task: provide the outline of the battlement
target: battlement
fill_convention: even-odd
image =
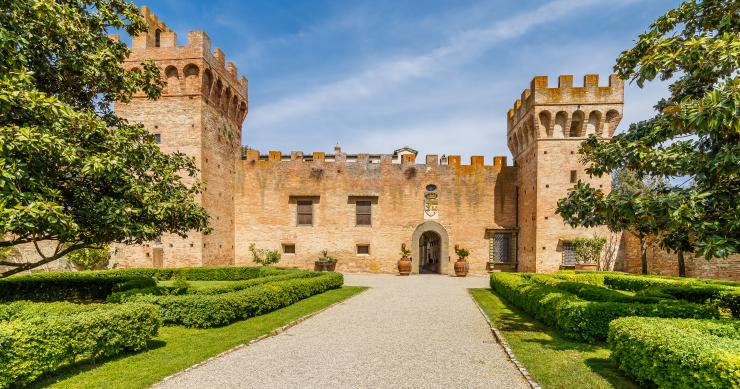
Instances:
[[[177,34],[166,26],[164,22],[146,6],[141,6],[141,12],[148,25],[148,31],[132,37],[131,54],[127,60],[134,66],[143,60],[152,60],[156,62],[170,62],[180,60],[190,60],[201,57],[210,65],[211,81],[215,82],[214,78],[221,78],[226,85],[245,100],[248,94],[248,81],[243,75],[239,75],[237,66],[233,62],[227,61],[223,51],[217,47],[211,50],[211,39],[204,31],[198,30],[189,31],[187,37],[187,45],[177,45]],[[121,37],[112,34],[111,39],[119,41]],[[182,75],[185,71],[184,66],[178,73]]]
[[[507,156],[494,156],[491,164],[485,164],[485,156],[470,156],[470,164],[462,164],[460,155],[440,156],[436,154],[425,155],[424,163],[416,163],[416,155],[412,154],[395,155],[391,154],[349,154],[340,152],[332,154],[321,152],[306,153],[299,151],[284,153],[280,151],[269,151],[266,155],[257,150],[249,149],[241,157],[247,162],[279,163],[304,162],[336,163],[343,164],[383,164],[432,166],[479,167],[494,168],[499,169],[507,166]]]
[[[562,75],[558,77],[558,86],[553,88],[549,88],[549,80],[547,76],[537,76],[532,79],[529,89],[523,91],[520,99],[516,100],[514,107],[508,110],[508,127],[510,131],[534,105],[578,105],[601,104],[623,104],[624,86],[623,80],[616,75],[610,75],[608,85],[599,87],[599,74],[588,74],[583,77],[583,86],[573,86],[573,75]]]

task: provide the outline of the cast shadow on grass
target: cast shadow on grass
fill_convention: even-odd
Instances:
[[[497,310],[494,322],[497,328],[505,334],[509,332],[516,332],[515,336],[523,343],[536,343],[549,350],[568,353],[596,353],[608,349],[608,345],[603,342],[592,344],[570,339],[545,325],[489,289],[488,291],[499,298],[504,307]],[[610,383],[614,388],[637,387],[630,379],[625,377],[616,364],[607,357],[588,357],[584,355],[583,364],[594,373]]]
[[[49,386],[57,382],[94,369],[105,363],[114,361],[141,353],[146,352],[166,346],[166,342],[160,340],[152,339],[147,342],[147,347],[141,350],[122,353],[108,358],[99,358],[93,361],[92,359],[82,360],[52,372],[46,374],[42,376],[29,386],[29,388],[41,388]]]

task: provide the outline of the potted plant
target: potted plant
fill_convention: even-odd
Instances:
[[[572,241],[575,251],[576,262],[575,267],[576,270],[582,270],[593,271],[598,270],[598,263],[601,253],[607,242],[606,238],[595,236],[592,238],[577,238]]]
[[[399,276],[408,276],[411,272],[411,263],[412,261],[410,256],[411,252],[406,246],[404,242],[401,246],[401,258],[398,262],[397,267],[398,265]]]
[[[458,255],[458,259],[454,265],[454,269],[456,276],[462,277],[466,276],[469,270],[469,265],[465,259],[469,256],[469,252],[466,248],[461,248],[456,244],[454,248],[456,254]]]
[[[328,255],[328,250],[323,250],[322,255],[319,259],[315,261],[315,271],[327,272],[328,271],[335,271],[337,261],[335,258]]]

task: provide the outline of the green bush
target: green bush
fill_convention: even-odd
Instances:
[[[664,298],[653,296],[636,296],[630,295],[624,292],[590,284],[562,280],[548,275],[540,274],[530,274],[524,273],[522,276],[532,281],[560,289],[573,294],[585,300],[591,301],[610,302],[635,303],[660,303]],[[668,300],[674,298],[667,296]]]
[[[604,277],[604,284],[611,288],[623,290],[637,291],[649,288],[658,287],[702,286],[728,287],[740,289],[740,283],[732,281],[713,280],[692,278],[686,278],[651,275],[636,275],[624,273],[607,273]]]
[[[609,329],[608,342],[612,350],[612,357],[623,371],[643,383],[650,381],[662,388],[740,388],[740,320],[700,320],[644,318],[629,317],[612,321]]]
[[[21,300],[42,301],[104,301],[112,292],[129,289],[156,286],[156,282],[152,278],[133,275],[113,274],[102,275],[103,272],[52,272],[18,276],[0,279],[0,301],[4,302]]]
[[[207,328],[224,325],[236,321],[263,314],[294,303],[300,300],[325,291],[341,287],[343,283],[343,276],[338,273],[325,273],[311,278],[298,278],[259,285],[240,291],[210,295],[155,296],[149,295],[142,295],[131,297],[128,301],[151,303],[160,307],[163,320],[166,324],[179,324],[189,327]]]
[[[688,284],[683,286],[675,286],[657,287],[640,290],[636,295],[648,295],[652,296],[663,295],[673,298],[692,302],[696,303],[707,304],[727,309],[736,317],[740,317],[740,289],[721,286],[719,285],[693,284]]]
[[[171,268],[142,268],[120,269],[98,272],[103,273],[126,275],[133,275],[154,278],[158,280],[168,280],[176,278],[180,276],[190,281],[209,281],[244,280],[268,276],[288,273],[297,270],[268,267],[245,266],[247,267],[193,267]]]
[[[607,272],[587,271],[583,272],[577,271],[560,271],[552,274],[552,276],[556,278],[568,281],[576,282],[585,283],[598,286],[604,286],[604,276],[609,273]]]
[[[677,301],[668,301],[655,304],[638,304],[632,303],[588,301],[580,298],[574,294],[548,285],[528,280],[520,274],[494,273],[491,276],[491,287],[504,298],[546,324],[556,328],[569,337],[590,342],[606,339],[609,322],[619,317],[638,316],[693,318],[718,318],[717,310],[707,306]]]
[[[309,278],[319,276],[321,273],[309,271],[295,271],[284,274],[262,277],[254,279],[240,281],[236,281],[229,285],[204,287],[191,289],[187,292],[188,294],[211,295],[238,291],[250,288],[258,285],[280,281],[299,278]]]
[[[125,351],[135,351],[145,348],[148,342],[157,332],[160,325],[158,309],[151,305],[138,303],[115,305],[91,304],[82,306],[69,303],[34,303],[20,302],[1,306],[0,311],[4,316],[0,321],[0,388],[23,386],[32,382],[40,376],[77,361],[113,356]]]

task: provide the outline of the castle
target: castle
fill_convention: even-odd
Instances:
[[[178,46],[176,35],[145,6],[141,9],[150,27],[149,32],[133,37],[130,56],[123,66],[132,70],[145,60],[154,60],[168,83],[160,99],[153,101],[140,94],[127,104],[116,104],[116,113],[151,130],[164,152],[180,151],[194,157],[207,187],[198,199],[211,216],[212,233],[205,235],[194,233],[183,239],[173,235],[143,245],[117,247],[114,261],[119,267],[233,265],[252,265],[249,245],[281,251],[281,265],[311,268],[324,249],[337,259],[337,270],[394,273],[402,243],[412,250],[413,272],[453,273],[454,245],[469,249],[470,272],[479,274],[490,270],[548,272],[573,264],[571,238],[598,234],[610,237],[611,258],[627,261],[621,252],[629,252],[630,240],[608,232],[605,228],[572,229],[555,213],[556,203],[580,179],[608,193],[612,177],[588,177],[577,153],[580,143],[592,133],[609,140],[623,115],[623,80],[611,75],[607,85],[599,85],[598,75],[585,75],[582,86],[574,86],[572,76],[559,76],[556,87],[550,87],[548,77],[535,77],[508,113],[507,143],[514,160],[511,166],[502,155],[489,160],[474,155],[467,164],[456,155],[427,155],[422,161],[409,146],[387,154],[346,154],[338,145],[332,153],[242,151],[241,126],[248,112],[248,82],[218,48],[212,50],[209,37],[202,31],[189,31],[186,45]]]

